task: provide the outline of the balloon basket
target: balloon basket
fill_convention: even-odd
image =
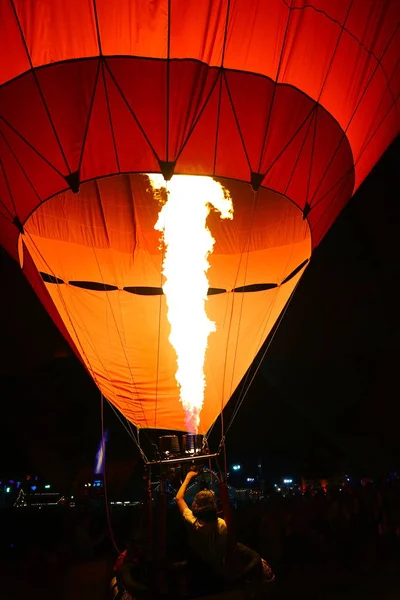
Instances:
[[[171,493],[173,497],[180,486],[188,471],[192,470],[196,470],[200,476],[207,471],[212,471],[212,465],[217,464],[216,470],[219,471],[218,464],[218,453],[205,453],[203,454],[183,456],[172,458],[156,460],[146,462],[147,478],[154,491]]]

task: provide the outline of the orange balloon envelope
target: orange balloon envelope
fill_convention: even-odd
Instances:
[[[209,337],[204,366],[206,382],[199,432],[207,432],[241,380],[291,296],[315,248],[383,152],[399,132],[400,54],[400,2],[367,0],[201,0],[118,0],[80,0],[79,5],[65,0],[12,0],[0,4],[0,243],[16,259],[56,324],[76,351],[103,393],[135,426],[187,430],[176,378],[176,353],[169,340],[170,331],[162,271],[163,253],[155,226],[160,207],[145,173],[162,173],[167,181],[175,174],[214,176],[230,192],[234,209],[233,220],[221,220],[212,212],[207,223],[216,243],[209,257],[207,313],[217,328]]]

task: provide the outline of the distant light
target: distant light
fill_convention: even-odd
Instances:
[[[292,484],[293,482],[293,480],[291,479],[284,479],[283,482],[285,484]]]
[[[241,465],[237,464],[235,465],[233,465],[232,469],[235,471],[237,471],[241,469]]]
[[[350,478],[346,476],[346,481],[349,482],[350,480]]]
[[[9,482],[10,484],[14,484],[16,482],[14,480],[10,480]]]
[[[280,486],[279,488],[278,486],[277,491],[280,492],[281,490]]]
[[[6,489],[6,493],[10,493],[11,489],[12,488],[8,487]]]
[[[72,494],[71,499],[74,499],[74,496]]]
[[[34,491],[37,489],[37,486],[31,486],[31,490]]]
[[[259,463],[258,468],[261,468],[261,464],[260,465]]]
[[[274,487],[277,488],[278,487],[277,484],[274,484]]]
[[[18,489],[21,485],[21,482],[17,482],[17,487]],[[0,483],[1,485],[1,481]]]
[[[44,489],[49,489],[51,487],[50,484],[48,484],[44,486],[46,488]]]
[[[254,478],[249,478],[251,477],[247,478],[247,482],[251,483],[254,482]]]

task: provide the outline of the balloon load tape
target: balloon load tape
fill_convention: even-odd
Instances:
[[[189,471],[194,470],[200,475],[204,472],[205,478],[207,469],[209,469],[211,464],[217,460],[219,453],[210,453],[207,440],[203,435],[197,434],[185,434],[180,438],[176,435],[164,435],[159,437],[158,444],[153,444],[156,459],[147,462],[149,477],[158,492],[162,487],[165,492],[178,489],[186,475]],[[208,487],[207,483],[203,477],[199,477],[198,482],[204,489]]]

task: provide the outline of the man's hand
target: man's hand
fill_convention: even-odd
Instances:
[[[186,475],[185,479],[182,484],[177,494],[175,499],[177,503],[179,510],[183,515],[184,510],[188,508],[188,507],[184,499],[185,494],[186,490],[192,479],[198,475],[198,471],[190,470]]]

